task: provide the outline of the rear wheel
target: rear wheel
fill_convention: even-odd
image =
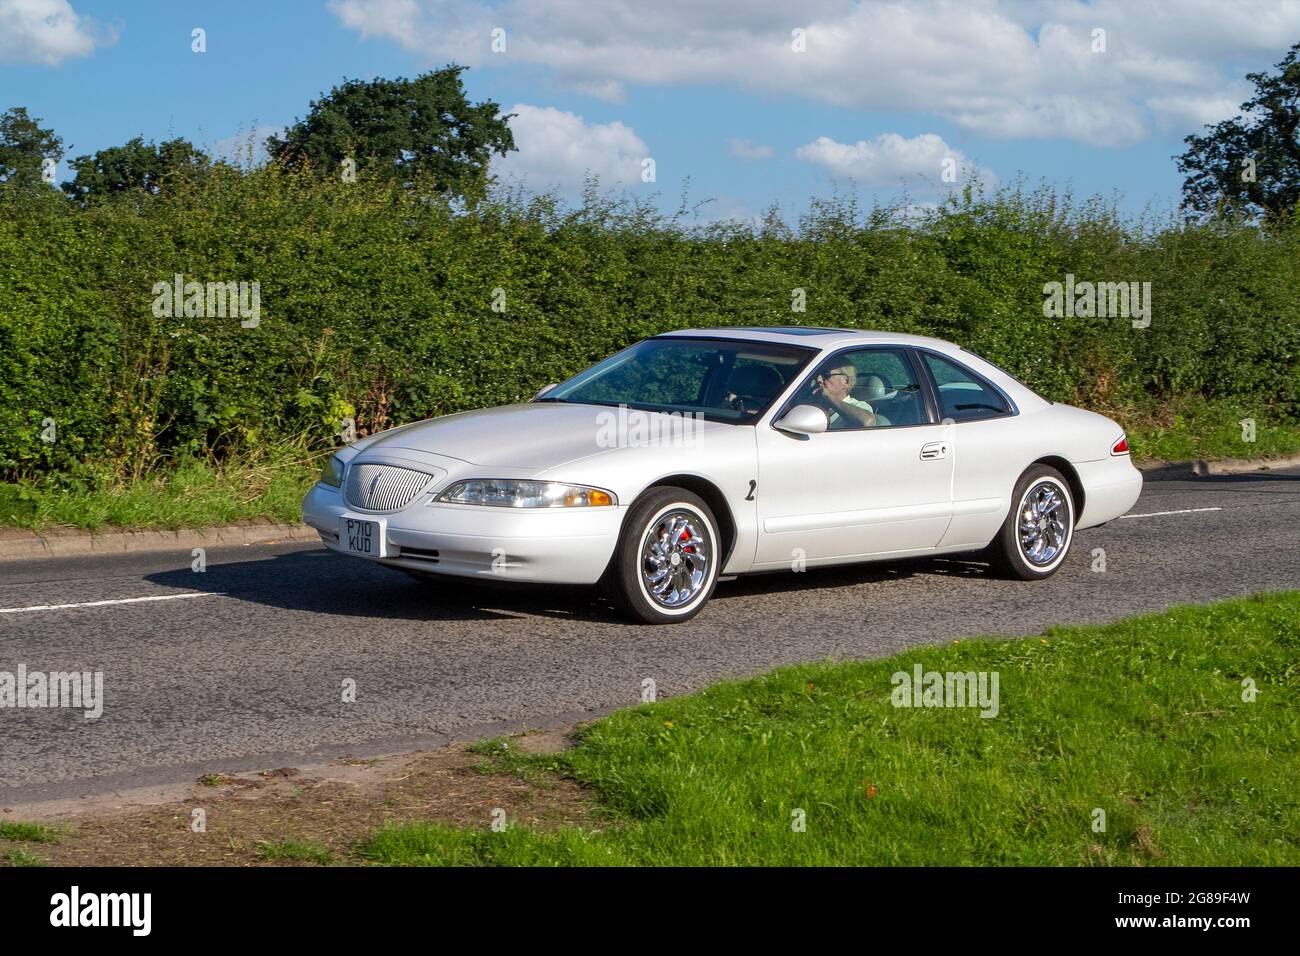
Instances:
[[[1057,571],[1065,559],[1071,545],[1075,519],[1074,504],[1068,483],[1058,471],[1046,465],[1033,465],[1022,474],[1013,491],[1012,507],[1002,528],[989,549],[994,568],[1006,576],[1021,580],[1036,580],[1048,577]]]
[[[632,507],[625,521],[619,542],[604,582],[606,593],[625,615],[637,621],[656,624],[675,623],[690,619],[707,603],[717,581],[721,556],[716,521],[708,505],[694,493],[678,487],[654,488]]]

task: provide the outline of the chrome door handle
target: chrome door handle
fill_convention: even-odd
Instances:
[[[940,460],[947,457],[949,445],[947,441],[937,441],[924,444],[920,451],[920,459],[925,461],[932,460]]]

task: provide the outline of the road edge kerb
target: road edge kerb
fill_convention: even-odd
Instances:
[[[1242,474],[1246,473],[1300,467],[1300,454],[1281,458],[1249,459],[1192,460],[1175,462],[1153,461],[1137,465],[1146,481],[1175,480],[1195,477]]]
[[[91,533],[66,530],[41,533],[13,528],[0,529],[0,564],[16,561],[105,554],[153,552],[200,547],[237,546],[319,540],[318,532],[304,524],[280,524],[264,522],[199,529],[122,531]],[[1174,462],[1152,461],[1137,466],[1147,481],[1174,480],[1206,476],[1239,474],[1300,466],[1300,454],[1284,458],[1253,459],[1195,460]]]
[[[19,529],[0,529],[0,564],[17,561],[110,554],[155,552],[197,548],[226,547],[319,540],[318,532],[304,524],[283,524],[261,522],[199,529],[119,531],[92,533],[64,530],[41,533]]]

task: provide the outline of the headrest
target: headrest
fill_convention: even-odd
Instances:
[[[859,390],[863,399],[867,401],[878,400],[886,396],[886,389],[883,381],[878,375],[867,375],[859,385]]]

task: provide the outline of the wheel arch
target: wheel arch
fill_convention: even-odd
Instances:
[[[724,542],[723,557],[718,569],[725,568],[732,555],[737,537],[737,528],[736,521],[725,495],[713,482],[698,475],[682,473],[661,477],[646,486],[632,503],[640,500],[644,495],[657,488],[668,487],[679,487],[692,492],[704,500],[711,510],[719,526],[718,532]]]
[[[1070,492],[1074,499],[1074,523],[1076,527],[1084,510],[1086,494],[1083,484],[1076,470],[1068,460],[1060,456],[1048,455],[1037,459],[1027,467],[1040,464],[1054,468],[1064,477],[1070,488]]]

